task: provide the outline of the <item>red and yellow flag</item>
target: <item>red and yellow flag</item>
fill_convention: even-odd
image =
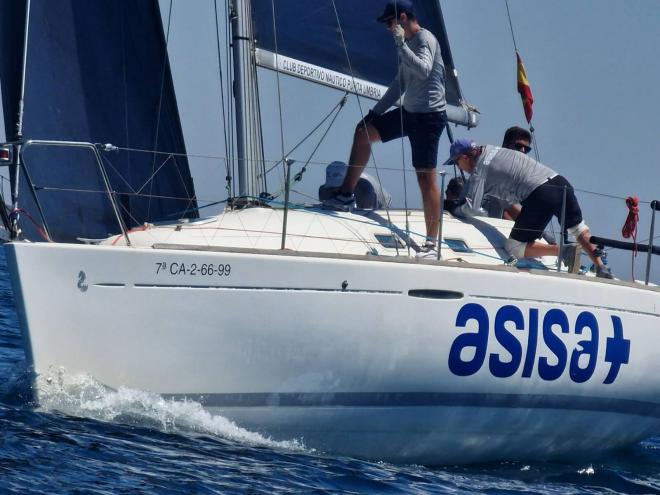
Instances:
[[[525,116],[528,123],[531,123],[533,112],[533,98],[530,85],[529,84],[524,66],[520,55],[516,51],[517,65],[517,88],[522,100]]]

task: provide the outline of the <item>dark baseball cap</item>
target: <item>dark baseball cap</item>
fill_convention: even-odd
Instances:
[[[376,19],[376,21],[381,23],[387,21],[391,19],[396,19],[401,13],[412,14],[414,13],[413,6],[413,2],[410,0],[389,0],[386,5],[383,14]]]

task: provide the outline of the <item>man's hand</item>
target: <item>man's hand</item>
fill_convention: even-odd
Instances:
[[[396,47],[400,47],[404,44],[405,40],[405,32],[403,28],[399,24],[395,24],[392,28],[391,30],[395,43]]]

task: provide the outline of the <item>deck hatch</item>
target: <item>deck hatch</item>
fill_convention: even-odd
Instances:
[[[449,248],[453,251],[459,253],[471,253],[475,252],[466,244],[466,242],[461,239],[456,239],[444,238],[444,241]]]
[[[391,249],[404,248],[405,246],[398,237],[390,234],[375,234],[376,239],[384,248]]]

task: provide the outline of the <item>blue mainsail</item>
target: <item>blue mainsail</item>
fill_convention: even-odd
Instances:
[[[331,86],[349,90],[352,77],[387,87],[396,75],[397,65],[396,53],[392,46],[391,35],[375,19],[383,12],[386,1],[382,0],[274,0],[275,24],[273,20],[273,3],[269,0],[256,0],[252,3],[253,19],[257,47],[261,50],[317,66],[322,70],[299,64],[294,67],[285,67],[285,72],[324,84],[332,77]],[[468,107],[462,96],[455,70],[440,4],[438,0],[414,0],[414,6],[416,15],[421,25],[432,32],[440,43],[446,70],[446,94],[449,107],[447,116],[455,123],[472,126],[477,124],[476,114],[467,111]],[[328,69],[347,76],[348,85],[337,84],[338,77],[325,75],[322,69]],[[378,93],[368,88],[357,93],[377,99]],[[263,56],[257,59],[261,65],[275,67]]]
[[[30,5],[25,80],[23,140],[36,139],[109,143],[124,148],[167,152],[163,154],[121,151],[103,154],[112,189],[116,192],[123,220],[129,228],[156,220],[171,220],[174,215],[196,217],[194,193],[170,70],[158,0],[31,0]],[[26,148],[25,162],[53,240],[70,241],[78,237],[100,238],[119,230],[108,199],[104,194],[100,173],[90,150],[73,151],[50,147]],[[0,54],[0,73],[7,140],[16,139],[26,8],[26,0],[0,0]],[[24,177],[20,184],[20,205],[37,223],[41,221],[27,182]],[[34,239],[38,235],[24,214],[20,225],[26,237]]]

